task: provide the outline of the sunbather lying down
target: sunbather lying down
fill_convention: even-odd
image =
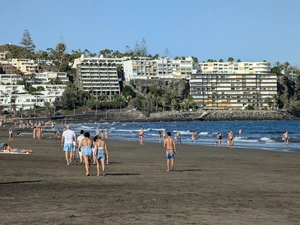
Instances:
[[[3,147],[4,147],[4,148],[3,152],[6,153],[32,153],[32,150],[30,149],[27,150],[25,149],[12,148],[7,144],[5,143]]]

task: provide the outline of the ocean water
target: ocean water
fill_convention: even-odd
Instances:
[[[218,132],[223,132],[223,142],[222,146],[227,146],[227,135],[230,130],[235,134],[234,145],[243,148],[251,148],[275,151],[294,152],[300,152],[300,133],[298,128],[300,127],[300,120],[294,120],[292,121],[212,121],[214,122],[206,121],[172,122],[155,122],[109,123],[103,123],[97,122],[93,123],[71,124],[71,129],[75,131],[78,136],[81,129],[86,132],[90,132],[91,136],[96,135],[96,130],[98,126],[100,131],[108,129],[108,139],[139,141],[138,134],[140,128],[143,128],[145,134],[144,138],[144,142],[158,142],[158,131],[169,130],[174,138],[176,133],[178,130],[181,134],[183,144],[192,144],[191,136],[191,132],[194,131],[197,133],[196,140],[196,145],[215,146],[218,139],[217,136]],[[290,138],[288,145],[283,144],[283,133],[288,130]],[[63,131],[63,128],[57,124],[56,127]],[[237,132],[242,128],[242,133]]]

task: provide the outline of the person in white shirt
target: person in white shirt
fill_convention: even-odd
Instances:
[[[61,146],[63,146],[63,150],[65,153],[65,158],[67,162],[67,164],[68,166],[71,162],[72,158],[72,154],[74,147],[73,141],[75,141],[75,146],[76,144],[76,136],[74,132],[74,131],[71,130],[69,124],[67,127],[66,125],[66,130],[63,132],[61,142]]]
[[[84,136],[84,131],[82,130],[81,129],[80,134],[77,138],[77,146],[79,146],[81,142],[85,137]],[[79,155],[80,163],[83,163],[83,158],[81,149],[78,148]]]

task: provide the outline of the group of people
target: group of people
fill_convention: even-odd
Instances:
[[[43,130],[41,127],[42,126],[36,125],[34,125],[33,130],[33,138],[36,139],[34,138],[41,139]]]
[[[227,136],[227,145],[232,148],[234,143],[234,137],[235,137],[233,132],[231,131],[230,131]],[[219,132],[217,135],[218,141],[215,143],[219,146],[223,145],[222,144],[223,135],[222,132]],[[239,131],[239,134],[241,134],[241,128]]]
[[[108,151],[106,143],[101,139],[101,136],[96,135],[93,140],[90,137],[90,132],[85,132],[81,129],[80,135],[76,138],[76,133],[70,129],[72,128],[68,125],[63,133],[62,132],[61,144],[65,153],[65,158],[68,166],[73,162],[71,161],[76,161],[76,156],[78,152],[80,163],[85,163],[85,174],[90,177],[90,167],[91,161],[93,158],[97,166],[97,175],[100,176],[100,165],[102,170],[102,175],[105,176],[105,165],[108,161]]]

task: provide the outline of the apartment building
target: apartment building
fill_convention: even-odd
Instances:
[[[23,77],[21,75],[17,74],[0,74],[0,85],[3,84],[17,84],[18,81],[23,81]]]
[[[196,74],[192,74],[190,82],[190,93],[193,98],[198,104],[199,107],[204,108],[219,108],[242,109],[249,105],[259,109],[268,106],[267,98],[273,99],[274,95],[277,95],[277,75],[270,73],[263,74],[259,73],[253,74],[243,74],[227,73],[223,74],[217,73],[207,73],[203,74],[200,73]]]
[[[129,81],[133,79],[145,79],[174,78],[184,78],[189,80],[191,78],[191,74],[196,72],[200,70],[200,66],[197,62],[196,64],[191,57],[184,59],[176,59],[176,60],[165,57],[153,60],[148,57],[142,57],[135,60],[124,60],[123,65],[125,76],[125,81]]]
[[[23,59],[13,58],[12,61],[12,66],[13,66],[18,69],[24,73],[31,72],[36,72],[37,70],[38,65],[33,61],[35,60],[27,59]]]
[[[2,106],[2,110],[6,110],[11,111],[13,106],[17,111],[27,110],[28,109],[34,109],[36,106],[43,107],[47,101],[51,104],[58,98],[60,98],[65,89],[66,85],[62,84],[63,85],[37,84],[31,85],[36,88],[40,86],[45,90],[40,91],[38,95],[33,95],[28,93],[28,92],[24,87],[24,85],[0,85],[0,105]]]
[[[199,63],[201,73],[216,73],[221,74],[219,73],[236,74],[260,74],[271,73],[271,63],[267,62],[201,62],[203,63]]]
[[[7,52],[0,52],[0,61],[7,59],[6,58],[6,56]]]
[[[60,79],[58,80],[62,83],[65,83],[69,81],[69,77],[68,77],[66,72],[43,72],[41,73],[35,73],[35,75],[32,82],[36,84],[44,84],[49,83],[53,78],[53,80]]]
[[[116,94],[120,94],[120,88],[117,67],[122,67],[123,60],[118,58],[102,58],[104,57],[96,58],[86,58],[85,59],[83,55],[80,59],[75,59],[73,67],[76,68],[76,78],[75,83],[81,90],[86,91],[92,91],[93,96],[104,96],[109,98]]]
[[[14,71],[14,69],[12,65],[8,63],[3,61],[2,63],[1,61],[0,70],[0,74],[12,74]]]

